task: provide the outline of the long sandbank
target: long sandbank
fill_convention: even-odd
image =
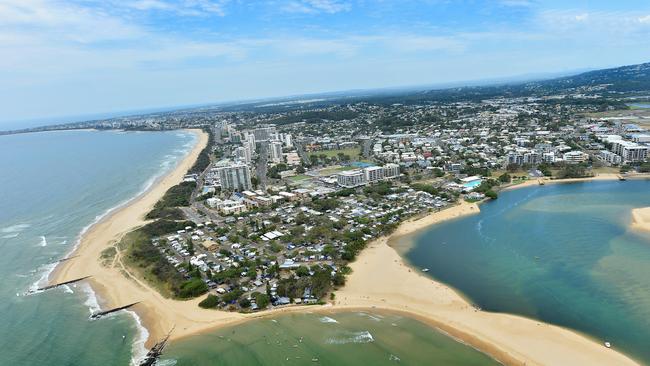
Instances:
[[[633,365],[638,363],[628,357],[570,330],[517,316],[478,311],[452,289],[425,276],[408,266],[393,248],[388,245],[389,238],[385,237],[372,241],[351,266],[353,271],[344,287],[336,292],[336,300],[325,306],[288,307],[248,315],[198,308],[201,298],[188,301],[181,301],[165,298],[122,265],[119,252],[111,264],[102,266],[100,259],[102,251],[118,242],[123,235],[146,223],[144,217],[169,188],[180,182],[207,143],[208,135],[200,131],[194,131],[199,137],[198,142],[191,152],[170,172],[145,193],[91,227],[81,238],[73,259],[62,263],[53,274],[52,281],[57,282],[91,275],[90,284],[99,296],[103,307],[112,307],[140,301],[134,308],[151,335],[146,346],[163,337],[173,327],[172,339],[177,339],[252,319],[290,312],[317,312],[379,309],[403,313],[430,324],[487,353],[506,364],[550,365],[561,364],[618,365]],[[395,232],[395,236],[406,235],[442,221],[479,212],[478,204],[464,203],[418,219],[407,220]]]
[[[634,229],[644,231],[650,231],[650,207],[646,207],[644,208],[637,208],[632,210],[632,222],[631,227]]]

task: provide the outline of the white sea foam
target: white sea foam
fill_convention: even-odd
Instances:
[[[41,238],[40,246],[42,247],[46,247],[47,245],[48,244],[45,236],[41,236],[40,238]]]
[[[87,299],[84,303],[85,306],[87,306],[91,315],[102,310],[99,304],[99,300],[97,295],[90,285],[87,283],[82,283],[80,286],[82,291],[87,295]]]
[[[18,224],[10,226],[0,229],[1,234],[2,233],[10,233],[8,234],[18,233],[23,231],[27,228],[30,227],[30,224],[25,223],[23,224]]]
[[[173,366],[177,364],[177,360],[175,359],[163,359],[165,360],[160,360],[157,362],[157,366]]]
[[[338,321],[332,318],[325,316],[318,319],[323,323],[338,323]]]
[[[146,328],[142,325],[140,317],[135,312],[127,310],[126,312],[130,314],[134,318],[136,325],[138,333],[133,342],[132,347],[132,354],[131,365],[136,366],[139,364],[146,355],[148,351],[145,344],[149,337],[149,333]],[[160,361],[158,364],[161,365]]]
[[[10,239],[15,238],[19,236],[19,233],[14,233],[12,234],[8,234],[1,237],[4,239]]]
[[[373,320],[378,322],[382,320],[383,317],[379,315],[374,315],[363,312],[359,312],[358,315],[367,317]]]
[[[331,344],[338,344],[361,343],[367,343],[374,342],[374,338],[369,331],[361,331],[359,332],[346,332],[342,335],[329,338],[326,341],[326,343]]]
[[[62,286],[62,287],[65,293],[71,294],[75,293],[74,292],[70,286],[66,285]]]
[[[56,266],[56,263],[51,263],[42,266],[38,269],[43,271],[38,280],[31,284],[29,288],[28,293],[38,293],[37,289],[44,286],[48,280],[50,275]]]

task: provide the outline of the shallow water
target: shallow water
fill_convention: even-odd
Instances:
[[[141,335],[132,315],[124,311],[96,322],[88,319],[91,310],[98,307],[88,286],[81,284],[25,296],[25,292],[44,283],[54,261],[63,257],[75,247],[80,232],[108,210],[135,196],[153,182],[154,178],[171,168],[195,143],[195,135],[182,132],[146,133],[68,131],[46,133],[0,136],[0,277],[0,365],[129,365],[134,350],[141,353],[142,347],[133,344]]]
[[[645,109],[650,109],[650,103],[629,103],[628,106],[630,106]]]
[[[188,366],[193,365],[344,365],[499,365],[487,356],[415,320],[392,314],[369,312],[347,312],[328,314],[289,314],[270,319],[260,319],[193,338],[170,345],[160,365]]]
[[[650,363],[650,348],[647,343],[650,338],[650,238],[649,234],[629,230],[632,208],[650,206],[650,181],[609,181],[551,185],[502,192],[497,200],[481,205],[481,213],[437,225],[415,236],[413,246],[405,255],[414,266],[430,268],[429,275],[458,289],[472,301],[486,310],[519,314],[585,332],[600,341],[608,340],[617,348],[646,363]]]

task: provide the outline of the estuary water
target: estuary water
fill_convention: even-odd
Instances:
[[[418,321],[393,314],[372,312],[348,312],[328,314],[289,314],[270,319],[261,319],[191,338],[171,345],[160,365],[193,366],[229,365],[266,366],[291,365],[377,365],[435,365],[458,366],[499,365],[496,361]]]
[[[632,208],[650,206],[650,181],[631,180],[548,185],[541,187],[530,187],[503,192],[498,199],[481,205],[481,213],[440,224],[416,235],[406,257],[415,267],[430,268],[429,275],[459,290],[473,302],[488,311],[513,313],[578,330],[591,336],[600,342],[609,341],[618,349],[645,363],[650,363],[650,234],[630,229]]]
[[[650,103],[629,103],[628,106],[645,109],[650,109]]]
[[[97,309],[97,301],[86,285],[65,287],[30,295],[24,293],[45,283],[48,274],[54,266],[52,262],[65,256],[75,247],[80,233],[109,210],[137,195],[149,186],[156,178],[170,169],[194,146],[197,137],[187,132],[127,132],[63,131],[44,133],[0,136],[0,278],[0,364],[21,366],[42,365],[128,365],[134,355],[143,352],[142,340],[146,335],[131,313],[124,312],[94,322],[88,319],[90,312]]]

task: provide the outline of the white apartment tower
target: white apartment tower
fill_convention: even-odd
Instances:
[[[337,183],[341,186],[347,188],[352,188],[360,186],[366,184],[365,175],[362,170],[353,170],[349,171],[344,171],[338,174],[337,179]]]
[[[371,183],[373,183],[382,180],[384,177],[384,171],[382,167],[376,166],[372,166],[374,167],[368,167],[363,169],[364,173],[366,182]]]
[[[238,191],[251,190],[252,188],[251,177],[249,169],[247,165],[239,163],[236,163],[229,166],[218,168],[218,171],[221,183],[222,189],[228,191]]]
[[[282,143],[278,141],[275,141],[270,143],[269,148],[269,153],[271,161],[278,163],[283,161],[282,148]]]

